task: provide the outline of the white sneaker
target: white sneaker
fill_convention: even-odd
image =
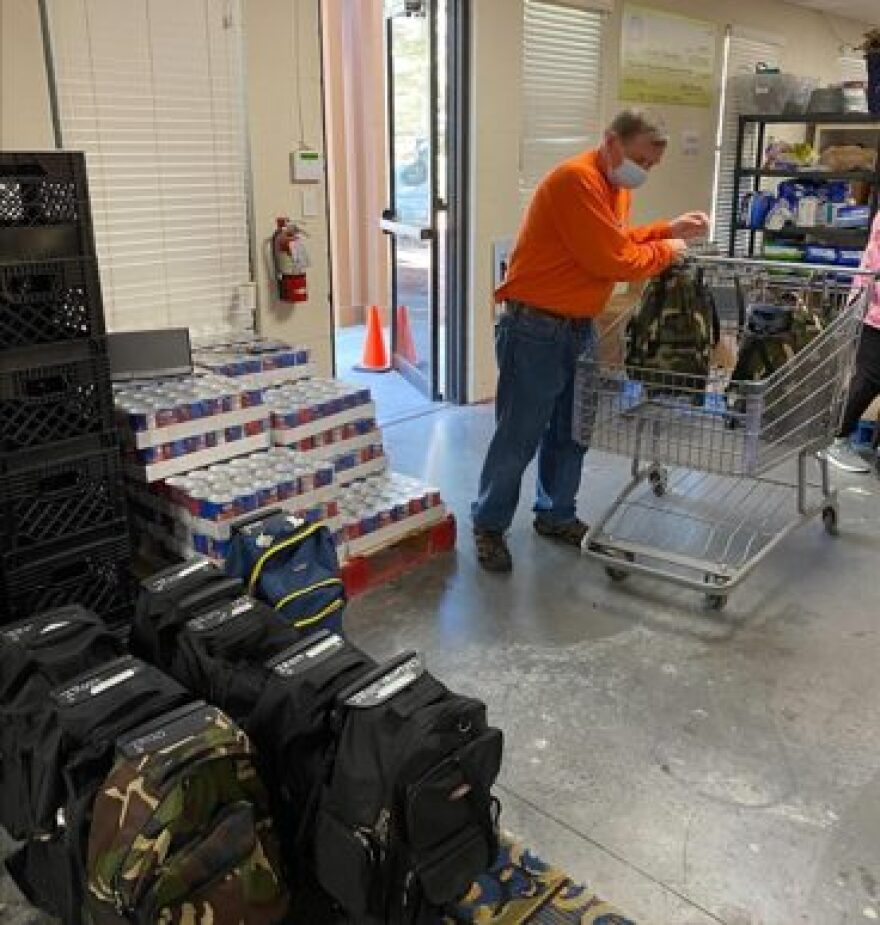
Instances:
[[[853,449],[849,440],[844,438],[837,438],[824,452],[824,456],[831,465],[842,471],[851,473],[866,474],[871,471],[871,466]]]

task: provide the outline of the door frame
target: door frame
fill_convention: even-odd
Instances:
[[[457,404],[467,404],[469,306],[470,238],[471,82],[470,52],[471,48],[472,0],[447,0],[447,66],[448,79],[447,102],[447,168],[446,327],[446,401]]]
[[[397,199],[397,183],[394,60],[394,20],[414,18],[416,12],[406,5],[385,15],[386,130],[388,175],[388,206],[383,214],[382,229],[389,236],[390,270],[390,318],[392,367],[433,402],[442,399],[438,385],[438,293],[437,170],[437,10],[437,4],[446,0],[416,0],[416,4],[427,20],[428,36],[429,146],[430,152],[427,226],[412,225],[399,219],[395,210]],[[428,375],[414,366],[399,352],[397,255],[399,238],[416,239],[429,244],[430,252],[429,308],[430,350]],[[427,16],[422,12],[427,5]]]
[[[430,304],[431,344],[430,382],[426,383],[424,375],[397,353],[397,283],[395,271],[398,232],[391,231],[395,216],[390,206],[383,216],[383,225],[390,235],[392,364],[398,372],[423,391],[434,401],[442,400],[463,405],[467,400],[467,356],[469,247],[470,135],[470,70],[471,0],[429,0],[429,34],[431,114],[429,136],[432,159],[430,177],[430,228],[409,230],[415,235],[431,242]],[[396,172],[394,168],[394,93],[392,59],[392,16],[386,16],[386,73],[389,204],[396,201]],[[447,61],[446,117],[446,201],[439,201],[438,56],[444,53]],[[439,388],[440,337],[438,292],[441,268],[438,258],[438,212],[446,213],[445,249],[446,305],[444,389]],[[440,49],[438,39],[439,3],[445,3],[447,12],[446,48]]]

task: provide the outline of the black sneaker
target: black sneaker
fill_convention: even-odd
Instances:
[[[544,537],[557,540],[562,543],[580,548],[586,535],[589,531],[589,527],[577,518],[571,521],[563,523],[554,522],[539,516],[534,520],[534,528],[538,534]]]
[[[512,558],[502,532],[474,528],[474,536],[479,564],[487,571],[498,573],[506,573],[512,570]]]

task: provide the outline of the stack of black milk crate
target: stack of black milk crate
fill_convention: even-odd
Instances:
[[[0,152],[0,520],[0,625],[64,604],[78,602],[115,624],[125,621],[131,604],[130,551],[121,464],[115,430],[103,308],[93,234],[84,156],[65,152],[18,153]]]

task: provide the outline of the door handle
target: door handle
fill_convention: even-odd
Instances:
[[[413,225],[398,221],[392,218],[383,217],[380,221],[380,228],[386,234],[423,241],[428,241],[433,240],[435,236],[435,232],[433,228],[417,225]]]

